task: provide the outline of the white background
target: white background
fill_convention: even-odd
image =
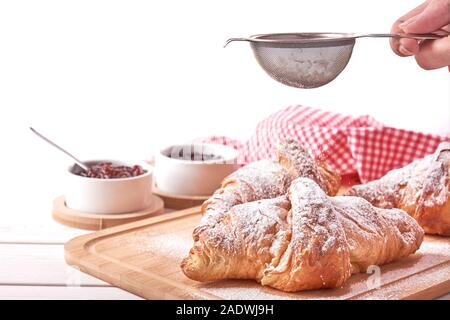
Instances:
[[[347,32],[388,32],[395,19],[421,2],[414,0],[349,0],[213,1],[79,1],[0,1],[0,96],[1,186],[0,223],[11,220],[26,221],[31,218],[49,217],[52,199],[62,192],[64,169],[70,161],[32,135],[27,128],[31,125],[85,159],[94,158],[146,159],[161,145],[211,134],[221,134],[244,139],[249,136],[260,119],[290,104],[301,104],[351,114],[369,114],[389,125],[428,132],[445,133],[450,132],[449,87],[449,70],[422,71],[411,58],[400,58],[393,54],[386,39],[358,39],[350,64],[337,79],[325,87],[309,90],[302,90],[284,86],[272,80],[260,69],[247,43],[234,43],[226,49],[221,48],[227,38],[261,33],[322,31]]]

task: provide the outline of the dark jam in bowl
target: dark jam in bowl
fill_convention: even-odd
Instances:
[[[103,179],[113,179],[134,177],[142,175],[148,172],[141,167],[142,166],[137,165],[131,166],[119,165],[115,165],[110,162],[103,162],[90,166],[89,171],[83,171],[78,173],[80,176],[92,178]]]

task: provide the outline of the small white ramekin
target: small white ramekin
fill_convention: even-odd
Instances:
[[[179,144],[170,146],[162,149],[155,157],[155,178],[156,184],[159,190],[171,194],[193,196],[211,195],[215,190],[219,188],[223,179],[237,169],[238,165],[237,161],[238,153],[234,148],[217,144],[194,144]],[[201,161],[194,161],[169,157],[172,151],[182,149],[186,152],[196,152],[206,154],[211,154],[222,157],[221,159]]]
[[[78,166],[73,165],[68,168],[65,190],[65,198],[66,206],[74,210],[87,213],[106,214],[116,214],[136,212],[150,207],[152,199],[153,168],[145,163],[137,163],[147,172],[135,177],[111,179],[101,179],[84,177],[74,173]],[[94,160],[85,162],[88,166],[102,162],[110,162],[116,165],[130,165],[119,161],[109,160]]]

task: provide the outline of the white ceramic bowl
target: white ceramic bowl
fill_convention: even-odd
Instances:
[[[151,204],[152,195],[153,173],[153,168],[145,163],[137,163],[147,172],[141,175],[135,177],[111,179],[103,179],[83,177],[74,173],[79,167],[75,165],[68,167],[65,192],[65,198],[66,206],[75,210],[88,213],[105,214],[117,214],[135,212],[148,208]],[[98,160],[94,161],[86,161],[87,166],[103,162],[111,162],[116,165],[131,165],[119,161],[103,160]]]
[[[193,196],[210,195],[219,188],[222,180],[227,176],[238,168],[237,159],[238,153],[234,148],[216,144],[179,144],[163,148],[155,157],[155,179],[158,189],[164,192],[172,194]],[[204,155],[213,155],[221,158],[202,161],[191,161],[191,154]],[[180,149],[184,156],[180,160]]]

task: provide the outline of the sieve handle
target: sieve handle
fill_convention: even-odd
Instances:
[[[225,48],[227,47],[229,43],[236,41],[244,41],[251,42],[252,40],[248,38],[231,38],[229,39],[225,42],[224,47]]]
[[[440,39],[446,37],[450,35],[450,33],[442,30],[435,33],[419,34],[415,34],[393,33],[377,33],[365,34],[355,35],[355,38],[369,37],[378,38],[395,38],[399,39],[402,38],[406,38],[418,40],[433,40]]]

